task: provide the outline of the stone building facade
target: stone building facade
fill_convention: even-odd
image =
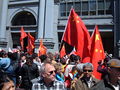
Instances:
[[[48,51],[55,52],[59,50],[59,47],[60,43],[63,33],[64,32],[68,17],[71,7],[73,7],[78,15],[80,16],[87,27],[91,35],[93,31],[96,24],[97,25],[98,25],[100,33],[102,37],[102,39],[104,46],[105,51],[106,51],[113,54],[117,56],[119,56],[119,47],[120,43],[119,34],[119,17],[119,7],[119,0],[0,0],[0,27],[0,46],[1,48],[5,48],[8,50],[9,46],[11,48],[15,48],[19,46],[20,46],[19,37],[20,39],[20,29],[23,25],[25,32],[30,32],[36,39],[35,43],[36,47],[35,51],[37,52],[37,50],[39,45],[39,41],[42,37],[45,46],[48,48]],[[27,39],[26,41],[26,46],[27,44]]]

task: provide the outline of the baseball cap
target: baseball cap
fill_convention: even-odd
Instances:
[[[119,68],[120,68],[120,60],[118,59],[112,59],[108,61],[107,64],[108,67]]]

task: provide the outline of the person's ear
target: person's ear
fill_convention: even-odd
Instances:
[[[43,77],[45,77],[46,74],[44,73],[40,75]]]

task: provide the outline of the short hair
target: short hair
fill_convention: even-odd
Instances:
[[[47,55],[50,59],[51,60],[55,60],[54,54],[52,52],[48,52]]]
[[[2,50],[1,52],[0,50],[0,57],[3,57],[8,54],[6,52]]]
[[[0,90],[2,90],[4,83],[9,82],[10,82],[10,80],[6,73],[2,70],[0,68]]]
[[[56,70],[58,70],[62,68],[62,64],[60,63],[55,63],[54,66]]]
[[[92,71],[94,68],[92,63],[86,63],[83,65],[83,69],[86,67],[91,67]]]
[[[73,54],[71,54],[70,57],[71,62],[73,62],[77,61],[81,59],[80,56]]]
[[[71,54],[70,57],[71,62],[74,62],[74,57],[77,55]]]
[[[44,62],[46,63],[43,63],[40,69],[40,74],[46,73],[45,72],[45,68],[46,64],[51,64],[49,65],[55,66],[53,64],[49,62]]]
[[[45,54],[40,56],[38,57],[42,60],[40,61],[43,62],[47,59],[47,55],[46,56]]]
[[[33,60],[34,59],[39,56],[38,55],[37,53],[33,53],[32,56]]]
[[[85,64],[81,63],[76,65],[76,69],[82,72],[83,72],[83,65]]]

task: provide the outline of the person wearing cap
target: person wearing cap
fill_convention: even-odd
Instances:
[[[120,60],[118,59],[111,59],[111,60],[107,62],[107,69],[108,67],[107,71],[108,73],[105,78],[98,83],[93,87],[89,90],[120,90]]]

